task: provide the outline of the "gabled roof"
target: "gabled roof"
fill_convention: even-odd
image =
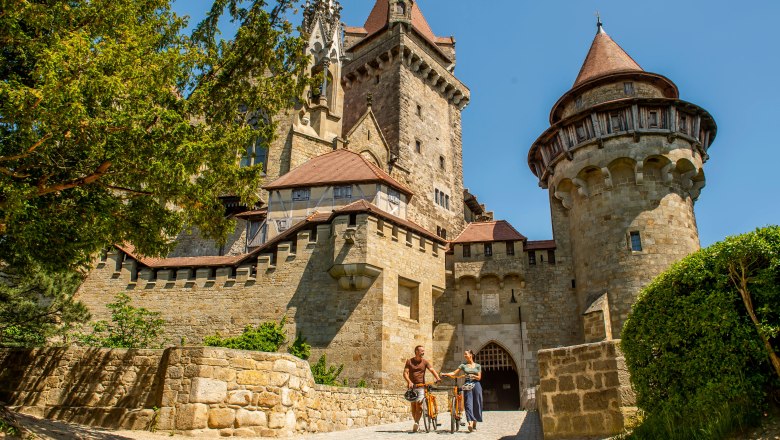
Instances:
[[[413,192],[372,163],[356,153],[344,149],[340,149],[314,158],[277,179],[262,188],[269,190],[300,187],[325,186],[340,184],[375,182],[382,182],[411,197]]]
[[[511,224],[504,220],[485,222],[474,222],[469,224],[464,230],[452,243],[457,244],[479,242],[516,241],[526,241],[526,237],[519,233]]]
[[[638,63],[634,60],[604,31],[600,24],[597,33],[576,80],[573,87],[577,86],[593,79],[619,72],[644,72]]]
[[[389,17],[389,0],[377,0],[374,7],[368,17],[364,25],[364,28],[369,36],[383,29],[388,25]],[[438,39],[433,32],[419,7],[417,2],[414,2],[411,13],[411,19],[413,28],[419,32],[423,36],[431,42],[435,43]]]

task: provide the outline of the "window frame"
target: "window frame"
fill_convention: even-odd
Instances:
[[[292,201],[294,202],[305,201],[309,201],[311,197],[311,187],[302,187],[298,188],[292,188]]]
[[[485,257],[491,257],[493,256],[493,252],[492,243],[484,243],[483,252]]]
[[[333,199],[339,199],[352,200],[352,185],[343,185],[339,186],[333,186]]]

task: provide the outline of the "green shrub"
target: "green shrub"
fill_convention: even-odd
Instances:
[[[126,293],[116,294],[116,301],[106,306],[111,312],[111,322],[103,320],[92,323],[92,334],[80,334],[75,337],[83,345],[95,347],[118,348],[161,348],[165,342],[162,338],[165,321],[159,318],[160,313],[150,311],[144,308],[130,305],[131,299]]]
[[[308,360],[311,354],[311,345],[306,342],[306,340],[301,333],[299,333],[293,343],[288,349],[289,353],[299,358],[304,360]]]
[[[729,238],[682,260],[656,279],[640,294],[622,331],[622,345],[639,407],[646,412],[646,419],[634,432],[634,438],[657,438],[720,439],[729,431],[755,421],[766,401],[766,391],[777,379],[769,361],[769,353],[760,335],[776,346],[780,307],[780,227],[768,227],[752,233]],[[745,303],[739,293],[733,270],[746,267],[747,285],[759,323],[755,326],[749,317]]]
[[[258,327],[246,326],[241,335],[234,337],[223,338],[218,334],[204,338],[204,345],[209,346],[245,350],[268,352],[276,352],[286,341],[286,336],[283,329],[287,317],[283,317],[279,323],[271,321],[262,323]]]
[[[315,381],[315,383],[324,385],[339,386],[343,384],[336,381],[344,368],[343,364],[337,366],[332,365],[328,367],[326,357],[324,354],[319,358],[318,362],[311,366],[311,370]]]
[[[357,383],[356,388],[367,388],[367,384],[365,380],[363,379],[362,379]]]

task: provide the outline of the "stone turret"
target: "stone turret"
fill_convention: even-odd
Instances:
[[[389,155],[386,163],[379,164],[394,177],[415,191],[417,195],[410,204],[408,218],[429,230],[447,231],[451,239],[464,228],[461,111],[469,103],[470,91],[454,75],[454,38],[434,35],[416,1],[411,0],[377,0],[363,27],[345,27],[345,46],[350,61],[344,65],[343,84],[345,91],[344,128],[348,130],[364,118],[369,107],[367,97],[374,96],[371,109],[388,147]],[[356,139],[350,139],[350,148],[359,148]]]
[[[708,158],[707,152],[716,135],[716,123],[703,108],[679,99],[679,91],[672,81],[660,75],[644,71],[605,31],[599,20],[597,34],[574,85],[554,106],[550,115],[550,127],[532,144],[527,160],[541,187],[550,190],[552,204],[553,224],[567,226],[574,266],[578,308],[586,317],[585,340],[590,341],[618,336],[639,291],[674,262],[699,249],[700,245],[693,205],[705,184],[704,165]],[[598,316],[604,325],[593,325],[593,316]]]

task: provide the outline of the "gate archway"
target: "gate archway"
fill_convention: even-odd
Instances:
[[[518,369],[514,360],[507,350],[495,342],[490,342],[475,354],[475,362],[482,366],[483,409],[488,410],[516,410],[520,408],[520,393]]]

